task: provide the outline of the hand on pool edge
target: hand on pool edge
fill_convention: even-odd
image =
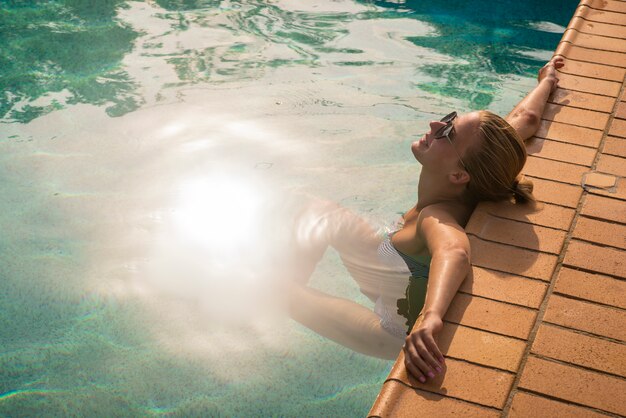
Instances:
[[[538,75],[538,81],[541,82],[546,79],[550,83],[551,87],[550,93],[552,93],[557,89],[559,80],[557,76],[557,70],[561,68],[565,65],[564,58],[559,56],[554,57],[539,70]]]
[[[419,323],[406,338],[403,348],[405,355],[404,361],[407,371],[420,382],[425,383],[428,378],[433,378],[437,375],[442,373],[445,361],[435,341],[434,337],[443,327],[443,320],[438,316],[426,314]]]

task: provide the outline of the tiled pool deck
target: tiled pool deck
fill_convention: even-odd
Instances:
[[[514,417],[593,417],[626,416],[626,1],[608,0],[582,0],[556,51],[567,62],[560,72],[560,87],[552,96],[545,110],[541,128],[527,146],[531,155],[523,172],[535,183],[535,195],[541,203],[541,210],[536,212],[509,204],[480,204],[467,226],[473,253],[473,277],[465,281],[447,313],[439,344],[446,357],[447,369],[444,376],[424,385],[408,376],[400,354],[370,412],[370,416],[391,417],[409,416]]]

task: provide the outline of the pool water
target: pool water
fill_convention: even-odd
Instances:
[[[418,168],[409,151],[410,142],[427,130],[427,122],[455,110],[462,112],[486,108],[504,115],[534,85],[536,72],[552,54],[578,1],[409,1],[403,2],[315,0],[309,2],[188,0],[121,1],[60,0],[56,1],[3,1],[0,5],[0,230],[0,316],[0,414],[12,416],[362,416],[368,412],[393,362],[364,356],[329,341],[287,318],[281,282],[271,274],[279,264],[292,262],[279,251],[290,225],[287,213],[294,196],[318,196],[338,203],[382,224],[415,203]],[[314,288],[373,307],[351,279],[334,251],[328,251],[309,282]]]

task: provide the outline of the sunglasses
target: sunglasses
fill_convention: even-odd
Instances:
[[[454,127],[453,122],[458,116],[456,110],[441,119],[440,122],[447,124],[438,129],[434,134],[434,139],[440,139],[445,137],[453,148],[459,159],[463,167],[467,172],[467,169],[458,152],[456,149],[450,136],[454,131]]]

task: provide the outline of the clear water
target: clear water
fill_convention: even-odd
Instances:
[[[99,416],[359,416],[367,413],[392,363],[355,353],[317,335],[283,316],[280,289],[259,268],[287,228],[270,208],[282,207],[295,190],[332,200],[378,221],[390,220],[414,203],[418,167],[410,156],[409,143],[427,128],[427,121],[450,112],[486,108],[505,114],[534,84],[535,72],[551,55],[578,1],[450,1],[362,2],[327,0],[300,2],[177,1],[61,0],[57,1],[1,1],[0,8],[0,278],[3,290],[0,294],[0,414],[13,416],[72,415]],[[333,253],[329,251],[311,279],[311,286],[370,306]]]

